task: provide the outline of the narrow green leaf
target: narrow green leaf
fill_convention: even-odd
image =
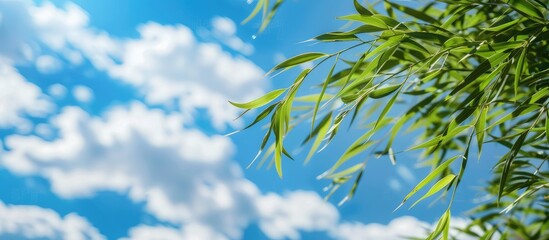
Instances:
[[[521,14],[533,20],[540,19],[544,19],[544,17],[542,13],[534,5],[529,2],[525,0],[509,0],[508,3],[511,7],[512,8]]]
[[[327,87],[329,83],[329,79],[332,78],[333,73],[336,66],[338,62],[339,56],[340,55],[337,55],[333,65],[328,73],[328,75],[324,81],[323,84],[321,91],[317,100],[314,107],[312,118],[312,125],[310,126],[314,127],[315,122],[317,114],[319,109],[320,103],[322,100],[325,94]]]
[[[337,173],[332,174],[325,177],[324,178],[330,179],[334,179],[344,177],[348,175],[350,175],[363,168],[364,164],[362,163],[360,163],[353,166],[341,171]]]
[[[397,84],[395,85],[391,85],[376,89],[369,94],[369,97],[375,99],[381,98],[386,96],[389,95],[397,90],[401,87],[401,84]]]
[[[524,131],[513,145],[510,150],[505,156],[504,165],[503,170],[501,174],[498,193],[498,203],[501,198],[503,194],[504,189],[507,182],[507,178],[509,177],[511,169],[512,164],[520,150],[529,132],[530,131]]]
[[[444,188],[454,180],[456,176],[454,174],[450,174],[441,179],[430,188],[427,193],[415,202],[410,208],[412,208],[420,202],[428,197],[429,197],[438,192]]]
[[[423,11],[419,11],[409,7],[402,5],[397,4],[391,1],[384,1],[389,4],[393,7],[404,13],[417,19],[422,20],[428,23],[438,23],[438,20],[435,19],[424,12]]]
[[[258,108],[267,104],[277,98],[284,93],[287,89],[283,88],[284,89],[277,89],[270,92],[256,99],[246,103],[237,103],[229,101],[233,106],[244,109],[251,109]]]
[[[546,111],[546,115],[545,128],[545,132],[546,138],[549,144],[549,111]]]
[[[495,66],[505,59],[509,54],[510,53],[506,53],[502,52],[500,53],[494,54],[493,56],[488,59],[487,59],[480,64],[464,79],[462,83],[455,87],[454,89],[450,94],[450,95],[454,95],[458,92],[471,84],[483,74],[484,74],[494,66]]]
[[[280,6],[284,1],[285,0],[277,0],[273,6],[270,10],[268,14],[263,19],[262,23],[260,27],[259,32],[262,32],[268,25],[271,21],[272,19],[275,15],[277,11]],[[267,9],[268,5],[265,5],[263,10]]]
[[[420,190],[426,185],[433,180],[438,176],[445,170],[447,169],[452,162],[460,156],[454,156],[441,164],[430,173],[412,189],[412,191],[406,195],[402,202],[397,208],[397,209],[401,207],[407,200]]]
[[[524,18],[518,18],[516,19],[503,24],[498,25],[493,27],[485,28],[482,30],[489,31],[498,32],[503,30],[512,26],[514,26],[520,22],[524,21]]]
[[[479,160],[482,150],[482,148],[484,140],[486,124],[486,119],[488,108],[489,107],[485,107],[480,110],[479,117],[475,125],[477,141],[478,150],[478,154]]]
[[[262,8],[264,4],[264,0],[258,0],[254,9],[253,10],[246,19],[242,21],[242,24],[244,24],[248,22],[256,16]]]
[[[373,129],[375,130],[376,129],[379,127],[379,123],[384,120],[384,119],[386,115],[392,107],[396,100],[398,96],[398,94],[394,94],[385,106],[380,114],[380,115],[377,120],[375,124]]]
[[[428,240],[432,240],[437,239],[440,234],[448,228],[451,214],[449,208],[441,217],[438,221],[437,225],[435,229],[426,239]]]
[[[369,16],[373,15],[373,13],[364,7],[359,3],[358,2],[357,0],[354,0],[354,6],[357,12],[362,15]]]
[[[520,56],[517,63],[515,72],[514,83],[514,90],[515,96],[516,96],[518,92],[519,82],[521,78],[524,67],[524,62],[527,51],[527,47],[524,47]]]
[[[332,121],[331,113],[330,113],[321,121],[318,127],[318,131],[317,136],[311,147],[309,152],[304,162],[306,164],[308,163],[314,154],[317,150],[321,143],[325,138],[331,125]]]
[[[328,54],[317,52],[310,52],[312,53],[307,53],[301,54],[286,60],[274,67],[270,72],[286,68],[289,68],[300,64],[318,59],[324,57],[328,56]]]

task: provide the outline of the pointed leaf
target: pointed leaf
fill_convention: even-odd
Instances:
[[[300,64],[318,59],[324,57],[328,56],[328,54],[317,52],[310,52],[312,53],[307,53],[301,54],[286,60],[274,67],[270,72],[275,71],[280,69],[289,68]]]
[[[277,98],[284,93],[287,89],[283,88],[285,89],[280,89],[274,90],[256,99],[246,103],[237,103],[229,101],[233,106],[244,109],[251,109],[258,108],[267,104]]]
[[[430,188],[427,193],[415,202],[410,208],[412,208],[418,203],[428,197],[429,197],[438,192],[444,188],[454,180],[456,176],[454,174],[450,174],[441,179]]]
[[[407,194],[400,205],[397,209],[401,206],[411,197],[420,190],[426,185],[433,180],[445,170],[447,169],[452,162],[460,156],[456,156],[449,159],[441,164],[430,173],[419,183],[415,186],[411,192]]]
[[[375,99],[381,98],[391,94],[400,88],[401,84],[397,84],[395,85],[391,85],[376,89],[369,94],[369,97]]]

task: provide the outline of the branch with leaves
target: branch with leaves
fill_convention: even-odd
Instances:
[[[256,159],[262,154],[267,157],[273,155],[272,162],[281,178],[284,157],[291,158],[283,141],[294,128],[306,120],[311,120],[311,130],[302,144],[312,143],[306,162],[319,150],[329,145],[344,122],[356,126],[355,120],[377,114],[377,119],[366,124],[366,129],[346,150],[321,177],[332,181],[329,197],[342,185],[352,183],[352,187],[344,202],[353,196],[361,180],[369,157],[387,156],[395,164],[397,154],[402,151],[423,150],[424,163],[433,169],[403,200],[401,206],[430,184],[430,189],[411,206],[433,195],[451,193],[448,209],[443,213],[436,227],[427,239],[448,238],[452,202],[471,158],[470,150],[476,147],[477,157],[482,160],[483,144],[495,143],[509,149],[494,166],[493,179],[484,190],[490,200],[470,213],[474,220],[463,232],[484,239],[491,239],[496,233],[505,238],[549,239],[549,173],[547,161],[549,157],[549,37],[548,2],[539,0],[486,0],[482,1],[456,0],[428,1],[425,5],[415,8],[388,0],[365,6],[354,0],[356,13],[338,18],[351,23],[352,29],[326,33],[312,39],[318,42],[339,44],[347,47],[333,53],[305,53],[286,60],[273,68],[269,74],[288,70],[303,63],[317,61],[313,68],[303,70],[289,87],[275,90],[251,102],[232,104],[246,110],[264,108],[246,129],[268,118],[269,124]],[[318,84],[318,93],[299,97],[298,91],[312,71],[321,71],[321,65],[333,62],[328,69],[326,78]],[[405,130],[422,129],[422,134],[418,138],[420,143],[397,151],[393,147],[394,140]],[[271,8],[268,0],[260,0],[247,21],[263,10],[263,22],[260,31],[265,28],[282,2],[278,0]],[[408,110],[398,114],[393,113],[394,104],[402,104]],[[298,108],[293,103],[305,104]]]

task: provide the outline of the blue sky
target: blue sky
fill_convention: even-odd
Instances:
[[[264,129],[258,127],[227,137],[223,135],[243,127],[250,117],[234,121],[241,111],[230,106],[226,100],[241,101],[250,100],[272,89],[287,86],[296,72],[290,72],[272,79],[262,77],[273,65],[287,57],[307,51],[336,51],[341,46],[298,43],[342,26],[335,18],[353,12],[352,1],[288,1],[264,33],[256,34],[260,23],[257,19],[246,25],[239,24],[254,7],[243,0],[193,1],[82,1],[20,1],[0,0],[0,182],[0,238],[5,239],[365,239],[392,239],[403,234],[419,236],[441,215],[448,203],[444,199],[429,205],[429,200],[411,210],[403,209],[393,212],[404,196],[429,170],[416,167],[419,153],[400,153],[396,167],[384,158],[371,160],[355,198],[338,208],[337,204],[345,195],[348,187],[342,189],[325,203],[323,189],[329,182],[315,178],[329,167],[358,133],[358,128],[345,132],[306,167],[303,163],[307,150],[292,149],[297,161],[284,161],[284,179],[279,179],[274,169],[245,169],[258,150]],[[487,147],[483,161],[472,163],[452,208],[455,227],[465,223],[463,212],[471,208],[482,194],[478,191],[497,156],[497,147]],[[399,139],[397,146],[414,141],[412,133]],[[288,144],[298,146],[300,139],[295,137]],[[297,129],[295,135],[303,136],[307,129]],[[320,78],[324,73],[314,73],[310,79]]]

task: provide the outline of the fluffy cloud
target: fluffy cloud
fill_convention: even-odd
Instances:
[[[45,74],[49,74],[54,73],[60,70],[61,68],[61,63],[58,59],[53,57],[49,55],[42,55],[37,58],[35,62],[36,66],[36,67],[40,73]]]
[[[341,224],[331,232],[331,236],[337,239],[352,240],[360,240],[371,239],[384,240],[401,239],[404,237],[424,237],[430,227],[430,224],[420,221],[413,217],[407,216],[393,219],[389,224],[385,225],[373,223],[374,224],[352,223],[345,223]]]
[[[274,194],[262,195],[253,183],[244,178],[240,167],[229,159],[235,149],[229,139],[221,136],[208,136],[197,130],[184,128],[184,120],[179,114],[167,114],[160,110],[152,110],[140,103],[134,103],[127,107],[117,107],[105,113],[104,117],[93,117],[76,107],[66,107],[50,124],[59,130],[59,137],[50,142],[35,136],[12,135],[7,137],[5,143],[9,150],[0,158],[0,163],[14,173],[26,175],[39,175],[49,180],[54,193],[65,198],[89,197],[100,191],[128,192],[130,198],[137,202],[145,202],[147,210],[159,219],[184,226],[182,234],[189,231],[208,232],[203,229],[214,229],[219,234],[232,238],[239,238],[244,228],[252,221],[259,221],[261,229],[272,238],[290,237],[299,239],[299,231],[325,231],[337,223],[339,216],[335,208],[321,199],[315,192],[294,192],[281,196]]]
[[[73,88],[73,95],[76,100],[82,103],[88,103],[92,101],[94,96],[93,91],[88,87],[82,85],[78,85]]]
[[[282,196],[275,194],[267,194],[259,203],[258,209],[260,213],[261,219],[259,223],[260,228],[271,238],[281,239],[287,237],[293,239],[299,239],[300,235],[299,230],[312,231],[326,231],[331,229],[338,224],[339,214],[336,208],[332,205],[326,202],[317,194],[313,192],[295,191]]]
[[[207,109],[213,125],[220,129],[227,123],[233,125],[239,122],[232,121],[238,116],[240,111],[228,105],[227,99],[238,100],[248,100],[258,96],[263,93],[262,70],[247,59],[240,57],[234,57],[223,51],[219,45],[197,42],[190,29],[182,25],[166,26],[155,23],[149,23],[138,28],[142,38],[129,40],[124,43],[123,53],[120,58],[121,64],[113,66],[109,70],[112,76],[127,82],[137,87],[145,94],[147,102],[155,104],[164,104],[169,105],[178,100],[180,108],[190,116],[196,108]]]
[[[0,60],[0,76],[2,76],[0,83],[0,117],[0,128],[5,127],[10,127],[15,126],[20,128],[31,123],[25,119],[26,115],[37,116],[43,116],[53,110],[54,106],[47,97],[42,93],[40,88],[31,83],[27,82],[25,78],[12,66],[5,61]]]
[[[186,225],[183,229],[177,229],[169,227],[159,226],[150,226],[142,225],[135,227],[130,230],[130,237],[121,239],[122,240],[179,240],[183,239],[190,240],[201,240],[205,239],[214,240],[224,240],[229,238],[222,235],[208,227],[203,225],[195,224]]]
[[[33,21],[29,24],[37,40],[54,50],[74,64],[80,63],[84,55],[97,69],[105,71],[115,78],[130,84],[138,88],[149,104],[161,104],[171,107],[176,107],[193,117],[196,109],[206,109],[213,125],[220,130],[227,125],[240,126],[241,122],[232,120],[239,116],[239,111],[228,104],[227,99],[238,101],[250,100],[264,93],[265,83],[262,79],[264,72],[252,62],[240,56],[234,56],[222,50],[221,45],[210,43],[202,43],[196,40],[191,30],[183,25],[166,26],[151,22],[138,27],[140,37],[136,39],[117,39],[104,32],[90,28],[88,14],[75,4],[69,3],[61,10],[49,2],[39,6],[27,4],[27,13]],[[231,19],[217,18],[213,21],[215,34],[224,39],[222,42],[243,51],[250,51],[250,47],[234,36],[235,26]],[[28,39],[20,42],[34,42]]]
[[[212,19],[212,32],[213,36],[219,40],[220,42],[236,51],[243,53],[241,54],[249,55],[253,53],[254,49],[253,45],[244,42],[243,40],[236,36],[236,24],[230,18],[217,16]]]
[[[100,240],[105,239],[100,233],[83,218],[76,214],[72,213],[62,217],[51,209],[46,209],[34,206],[6,205],[0,201],[0,238],[5,239],[53,239],[76,240]]]

